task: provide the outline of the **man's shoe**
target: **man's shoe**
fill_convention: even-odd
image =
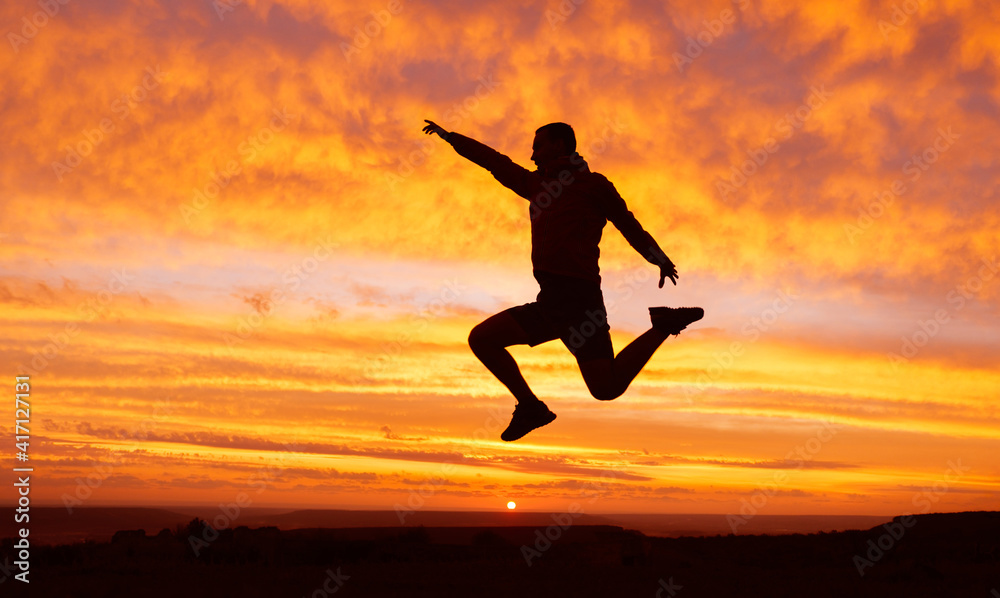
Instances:
[[[501,439],[508,442],[516,440],[521,438],[533,430],[548,424],[556,419],[556,415],[541,401],[535,402],[521,402],[516,405],[511,422],[507,428],[501,435]]]
[[[684,307],[680,308],[660,307],[649,307],[651,321],[654,328],[668,335],[677,335],[690,324],[704,317],[704,310],[699,307]]]

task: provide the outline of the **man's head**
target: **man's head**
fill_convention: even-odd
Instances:
[[[558,122],[545,125],[537,129],[532,147],[533,151],[531,159],[539,169],[544,169],[550,166],[554,161],[560,157],[573,155],[576,150],[576,140],[574,132],[571,126],[565,123]]]

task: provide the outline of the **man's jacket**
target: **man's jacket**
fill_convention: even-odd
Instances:
[[[460,155],[488,170],[502,184],[529,202],[529,216],[531,220],[532,264],[534,269],[600,283],[599,265],[599,245],[606,222],[611,221],[632,247],[651,263],[658,264],[657,256],[662,254],[657,244],[638,222],[613,185],[605,176],[591,171],[579,153],[562,158],[548,171],[530,171],[514,163],[510,158],[471,138],[451,131],[447,140]]]

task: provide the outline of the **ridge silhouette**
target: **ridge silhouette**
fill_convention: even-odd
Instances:
[[[270,525],[219,529],[217,539],[194,554],[189,539],[211,524],[198,518],[149,534],[143,529],[122,529],[109,540],[34,546],[31,558],[40,575],[29,585],[2,581],[4,596],[189,596],[315,596],[326,585],[326,596],[528,596],[668,596],[666,588],[676,589],[679,596],[807,596],[811,597],[956,596],[990,597],[1000,584],[997,566],[1000,561],[1000,511],[906,515],[869,529],[782,535],[651,536],[621,526],[573,523],[556,536],[546,534],[555,522],[542,512],[542,522],[503,525],[280,529]],[[12,537],[0,540],[0,563],[17,560]],[[855,562],[859,554],[872,561],[860,575]],[[903,531],[886,544],[887,527]]]
[[[599,245],[605,224],[611,221],[630,245],[648,262],[659,269],[659,288],[668,278],[676,286],[678,269],[638,221],[607,177],[591,171],[585,159],[577,153],[575,133],[570,125],[559,122],[546,124],[535,131],[531,159],[537,167],[533,172],[513,162],[510,158],[469,137],[445,130],[429,119],[423,132],[437,135],[448,142],[458,154],[489,171],[497,181],[529,202],[533,273],[540,289],[535,301],[501,311],[472,328],[468,339],[471,350],[489,371],[511,392],[517,402],[511,422],[500,438],[508,442],[519,439],[531,431],[554,421],[557,416],[531,390],[507,348],[516,345],[536,346],[559,338],[575,357],[588,390],[597,400],[612,400],[622,395],[662,343],[705,315],[702,308],[650,307],[651,328],[615,355],[610,336],[599,271]]]

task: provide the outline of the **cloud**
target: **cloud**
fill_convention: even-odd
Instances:
[[[428,439],[425,437],[420,437],[404,436],[394,433],[388,425],[384,425],[378,430],[383,433],[385,438],[389,440],[412,441],[423,441]]]
[[[590,479],[601,470],[595,452],[624,450],[637,461],[615,492],[651,497],[659,488],[705,487],[685,477],[689,468],[737,477],[788,466],[782,457],[811,433],[802,422],[849,421],[857,450],[832,451],[802,466],[819,481],[881,475],[898,482],[920,467],[916,459],[883,456],[880,437],[908,433],[936,449],[971,453],[990,438],[1000,281],[989,267],[1000,241],[996,197],[1000,148],[996,10],[966,3],[923,4],[900,19],[891,2],[583,3],[556,19],[552,2],[497,6],[437,0],[374,19],[386,6],[286,1],[235,4],[221,14],[207,2],[100,2],[64,4],[34,36],[0,54],[0,121],[9,150],[1,164],[0,301],[5,309],[0,355],[46,385],[45,437],[64,479],[113,454],[149,467],[191,450],[213,471],[238,452],[280,452],[278,426],[293,426],[310,453],[352,461],[348,468],[298,465],[288,470],[306,486],[328,474],[350,489],[375,487],[391,462],[416,468],[448,462],[487,466],[527,488],[542,478]],[[596,411],[567,354],[513,349],[533,387],[562,401],[558,426],[542,433],[544,450],[495,445],[474,454],[467,440],[492,401],[509,398],[465,346],[468,330],[485,316],[533,295],[527,205],[440,139],[421,133],[425,117],[482,141],[527,166],[534,129],[551,120],[574,124],[585,159],[614,183],[638,218],[682,268],[681,284],[653,296],[650,282],[631,284],[624,277],[647,264],[609,227],[603,239],[601,265],[616,305],[615,342],[619,348],[647,327],[646,304],[705,305],[705,323],[664,345],[614,411]],[[793,289],[801,298],[771,322],[775,289]],[[7,4],[0,13],[13,32],[36,7]],[[923,346],[896,368],[887,359],[916,338]],[[922,327],[942,309],[950,319],[931,337]],[[288,301],[271,311],[273,291],[286,290]],[[666,426],[689,444],[677,447]]]

